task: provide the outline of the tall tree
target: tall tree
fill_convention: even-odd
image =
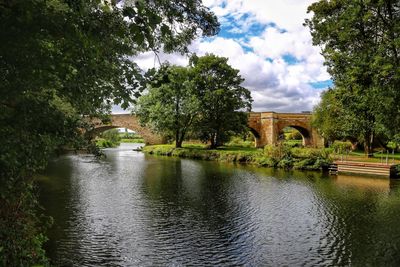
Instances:
[[[85,122],[82,118],[107,114],[112,103],[121,104],[124,108],[133,102],[143,88],[141,71],[130,58],[143,51],[172,51],[185,52],[188,44],[198,35],[210,36],[218,31],[218,23],[215,16],[197,0],[191,1],[182,0],[172,1],[157,0],[147,1],[110,1],[88,0],[9,0],[0,2],[0,137],[2,141],[0,148],[0,265],[9,266],[25,266],[46,261],[41,246],[45,239],[40,228],[40,222],[36,213],[36,198],[32,188],[32,175],[45,166],[54,149],[63,144],[80,142],[80,132],[77,128],[85,127]]]
[[[252,97],[249,90],[241,86],[244,79],[239,75],[239,71],[233,68],[227,63],[228,59],[210,54],[202,57],[192,56],[190,61],[193,71],[193,78],[196,88],[196,92],[200,100],[201,115],[197,125],[200,138],[205,141],[210,141],[212,149],[221,145],[228,140],[231,135],[242,133],[247,130],[247,112],[251,110]]]
[[[313,44],[322,46],[322,53],[325,58],[329,73],[331,74],[337,88],[341,89],[340,98],[342,107],[346,110],[345,114],[351,114],[356,118],[350,128],[357,130],[357,137],[362,138],[366,154],[371,153],[373,139],[375,135],[382,135],[393,136],[400,128],[400,106],[399,101],[400,93],[397,88],[400,84],[400,72],[398,56],[400,46],[399,37],[400,21],[399,2],[388,0],[377,1],[361,0],[334,0],[330,1],[322,0],[311,5],[308,10],[314,14],[312,18],[305,23],[310,27],[313,38]]]
[[[344,107],[342,102],[343,94],[347,92],[339,88],[329,89],[321,94],[321,102],[314,108],[312,124],[317,128],[321,136],[327,141],[331,143],[336,140],[349,140],[353,142],[361,141],[358,137],[358,130],[353,126],[357,125],[360,121],[354,114]]]
[[[199,101],[194,92],[194,85],[191,79],[190,69],[185,67],[172,66],[168,65],[164,65],[151,77],[148,88],[148,93],[140,97],[136,106],[136,114],[140,119],[141,123],[148,125],[157,132],[166,136],[169,136],[175,139],[175,147],[181,148],[186,135],[192,128],[200,112],[199,107]]]

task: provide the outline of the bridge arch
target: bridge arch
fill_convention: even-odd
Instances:
[[[261,137],[260,133],[256,130],[250,127],[249,126],[249,131],[253,134],[255,142],[255,147],[259,147],[258,143],[259,145],[261,138]]]
[[[301,126],[293,125],[290,124],[286,126],[281,126],[280,130],[279,128],[278,130],[279,136],[283,133],[284,129],[289,127],[294,129],[298,131],[300,134],[302,138],[302,145],[304,146],[308,146],[312,145],[311,134],[308,129]]]
[[[279,140],[280,133],[282,132],[285,127],[292,127],[299,131],[303,138],[303,145],[314,147],[323,147],[323,140],[312,126],[311,121],[312,115],[309,113],[286,113],[264,112],[250,112],[248,120],[248,126],[250,130],[254,135],[256,140],[256,147],[262,147],[269,144],[275,145]]]
[[[99,134],[104,131],[115,128],[126,128],[134,131],[142,136],[146,144],[161,144],[165,143],[164,138],[160,135],[153,132],[149,129],[145,127],[141,126],[136,116],[129,114],[115,114],[111,116],[111,120],[108,124],[104,124],[99,121],[96,123],[95,121],[95,127],[91,133],[91,135],[95,136]]]

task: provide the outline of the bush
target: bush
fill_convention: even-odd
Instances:
[[[303,145],[303,144],[302,140],[287,140],[283,142],[285,143],[284,144],[287,146],[292,148],[297,147],[302,147]]]
[[[104,131],[104,132],[100,134],[100,137],[106,140],[104,141],[106,142],[100,142],[101,145],[99,146],[104,147],[117,147],[120,143],[121,138],[118,130],[116,129],[112,129],[110,130]]]
[[[351,151],[352,149],[352,143],[348,141],[344,141],[346,142],[336,140],[330,147],[334,150],[334,152],[339,154],[344,153],[347,151]]]
[[[264,147],[264,153],[266,157],[272,158],[277,161],[280,161],[281,159],[291,157],[291,148],[281,143],[279,143],[279,144],[275,146],[271,145],[268,145]]]
[[[287,169],[291,169],[293,166],[294,160],[291,158],[289,157],[281,159],[278,163],[277,166],[277,167]]]
[[[331,154],[334,151],[330,148],[324,148],[320,149],[314,148],[294,148],[290,151],[292,151],[292,156],[296,158],[320,158],[329,159]]]
[[[260,166],[265,167],[276,167],[278,162],[272,158],[265,157],[261,157],[256,159],[256,163]]]
[[[299,159],[299,160],[295,162],[293,167],[296,169],[311,170],[315,170],[324,169],[328,167],[331,162],[330,156],[331,150],[327,149],[326,149],[301,148],[303,149],[293,149],[292,151],[295,158]]]
[[[118,146],[120,144],[115,144],[108,140],[100,139],[101,140],[97,140],[96,145],[101,148],[110,148]]]
[[[223,150],[210,150],[199,147],[193,147],[175,148],[171,145],[144,146],[144,152],[151,154],[159,155],[174,156],[188,158],[207,160],[214,160],[230,162],[249,163],[253,163],[265,167],[275,167],[287,169],[296,168],[294,169],[315,170],[319,170],[328,167],[331,161],[329,157],[331,149],[297,148],[292,148],[281,144],[277,146],[266,146],[263,152],[257,151]]]

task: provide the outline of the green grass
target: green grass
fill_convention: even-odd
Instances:
[[[386,158],[387,154],[389,158],[390,158],[394,157],[396,159],[400,159],[400,153],[398,152],[394,153],[394,155],[392,155],[391,151],[388,155],[386,152],[382,153],[377,152],[373,153],[373,155],[374,158],[379,158],[383,157]],[[365,155],[364,151],[353,151],[349,153],[349,155],[360,156],[365,156]]]
[[[197,144],[183,144],[183,148],[175,148],[174,145],[161,145],[145,146],[143,150],[146,153],[157,155],[172,156],[208,160],[214,160],[234,162],[249,162],[253,161],[256,156],[262,156],[262,150],[258,150],[249,148],[237,147],[223,147],[216,149],[207,149],[207,145]]]
[[[284,143],[292,147],[296,147],[295,146],[299,147],[303,145],[303,140],[285,140]]]
[[[118,142],[111,142],[111,141],[100,138],[96,139],[96,146],[98,146],[100,148],[110,148],[117,147],[121,144]]]
[[[257,148],[253,147],[248,147],[232,146],[222,146],[217,149],[217,150],[230,151],[257,151]]]
[[[254,164],[261,166],[282,168],[289,169],[293,168],[298,169],[315,170],[319,170],[328,166],[330,162],[329,155],[323,150],[304,148],[294,148],[286,147],[285,152],[280,148],[273,148],[272,154],[261,149],[246,147],[228,146],[224,146],[217,149],[208,149],[206,145],[198,144],[184,144],[182,148],[175,148],[174,145],[158,145],[146,146],[143,148],[143,152],[154,155],[169,156],[173,156],[185,158],[230,162],[234,162]]]
[[[230,141],[227,144],[226,142],[226,146],[233,147],[245,147],[249,148],[254,147],[254,140],[244,140],[242,139],[244,138],[240,137],[235,136],[237,137],[232,137]]]
[[[145,143],[145,142],[143,138],[131,139],[127,139],[123,138],[119,141],[122,143]]]
[[[394,153],[394,155],[393,156],[390,152],[388,155],[386,153],[381,153],[375,152],[372,157],[367,158],[365,155],[364,151],[358,150],[357,151],[353,151],[348,154],[349,155],[343,154],[344,155],[339,154],[335,154],[331,156],[336,160],[356,161],[362,162],[381,163],[386,163],[386,157],[388,156],[388,163],[391,163],[400,164],[400,153]]]

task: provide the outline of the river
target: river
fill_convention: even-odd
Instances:
[[[55,222],[48,232],[49,240],[45,246],[53,264],[59,266],[319,266],[400,266],[400,187],[398,182],[385,179],[344,176],[330,176],[315,172],[286,171],[195,160],[150,156],[133,150],[134,144],[123,144],[118,148],[105,150],[106,159],[97,159],[88,155],[65,155],[53,160],[39,180],[40,201],[47,214],[52,216]]]

